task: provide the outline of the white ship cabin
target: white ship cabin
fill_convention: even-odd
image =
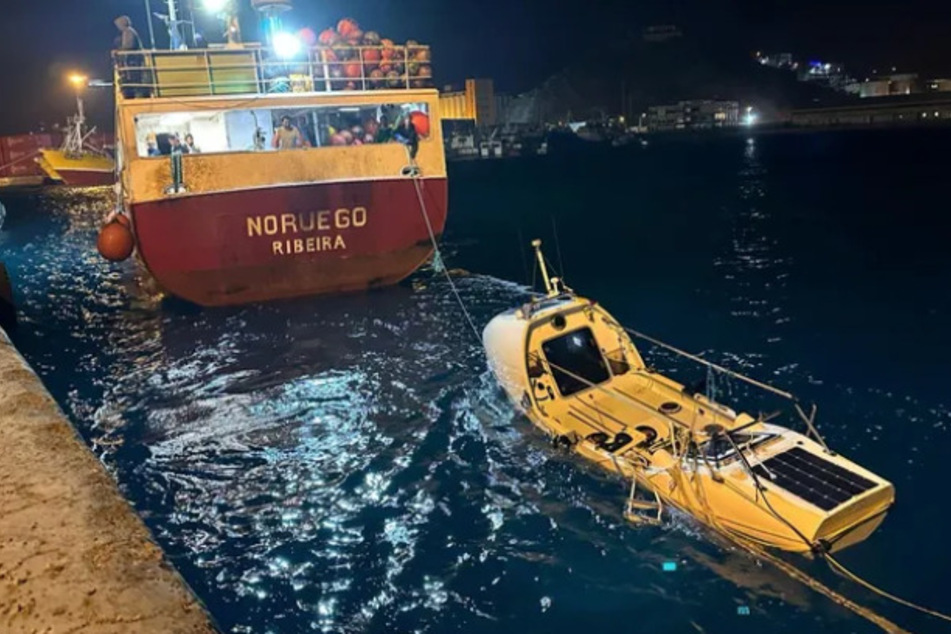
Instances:
[[[401,122],[410,118],[421,140],[427,139],[439,94],[433,89],[429,46],[319,46],[303,49],[292,59],[281,58],[273,50],[255,43],[236,46],[212,46],[206,49],[114,51],[116,97],[120,115],[132,116],[137,158],[168,156],[189,142],[182,152],[203,154],[272,151],[333,146],[351,146],[406,141],[399,128]],[[439,136],[438,125],[434,119],[432,133]],[[294,132],[281,132],[288,124]]]

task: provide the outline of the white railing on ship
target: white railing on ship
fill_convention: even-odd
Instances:
[[[432,88],[430,47],[425,45],[383,47],[379,46],[315,47],[307,49],[307,59],[281,59],[271,49],[246,44],[243,48],[216,48],[169,51],[163,50],[113,51],[117,87],[124,95],[140,97],[160,96],[163,91],[180,94],[185,91],[192,95],[222,95],[250,93],[268,94],[284,92],[292,92]],[[170,81],[159,76],[204,71],[207,76],[200,81]],[[215,72],[231,72],[240,70],[254,71],[253,77],[215,78]],[[197,64],[167,64],[176,58],[195,60],[197,55],[202,61]],[[390,66],[392,71],[382,76],[371,76],[372,69]],[[225,61],[229,56],[246,58],[250,55],[253,61],[232,63]],[[254,90],[234,90],[254,83]],[[336,59],[340,55],[353,55],[351,59]],[[383,51],[389,51],[390,58],[382,59]],[[163,59],[166,63],[156,64],[157,59]]]

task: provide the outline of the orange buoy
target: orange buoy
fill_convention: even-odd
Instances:
[[[363,59],[366,64],[371,65],[379,63],[381,59],[381,49],[370,48],[363,50]]]
[[[98,251],[105,259],[116,262],[125,260],[132,254],[135,242],[130,228],[117,219],[103,227],[100,231],[97,242]]]
[[[337,32],[332,28],[328,28],[321,32],[318,39],[320,44],[326,46],[331,46],[339,41],[339,36]]]
[[[430,119],[423,111],[414,111],[410,113],[410,119],[417,133],[421,137],[428,137],[430,133]]]
[[[122,213],[118,213],[120,214],[115,215],[113,219],[114,221],[119,223],[126,227],[131,227],[131,221],[128,216]]]
[[[308,27],[304,27],[298,31],[297,38],[308,47],[312,47],[318,42],[318,37],[313,30]]]
[[[361,77],[362,73],[362,66],[358,63],[348,63],[344,68],[344,75],[348,78],[355,79]]]
[[[355,31],[359,30],[359,25],[353,18],[344,18],[339,21],[337,27],[337,31],[342,37],[346,38]]]

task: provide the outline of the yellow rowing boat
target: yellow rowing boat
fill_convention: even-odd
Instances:
[[[492,370],[515,405],[558,445],[632,482],[625,515],[636,523],[659,521],[666,507],[674,507],[729,536],[792,552],[833,552],[866,539],[881,523],[895,496],[893,484],[827,448],[814,426],[815,408],[808,415],[794,400],[794,408],[809,431],[806,435],[774,423],[770,418],[738,412],[647,367],[629,332],[597,303],[576,295],[557,278],[549,277],[538,241],[533,242],[548,294],[492,318],[482,335]],[[791,400],[792,395],[668,347],[673,351]],[[651,496],[645,500],[636,494],[639,487]]]

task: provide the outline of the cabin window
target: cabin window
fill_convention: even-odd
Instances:
[[[197,110],[189,112],[154,113],[138,115],[135,120],[137,154],[141,157],[170,155],[179,143],[184,145],[188,136],[192,139],[192,147],[182,151],[188,153],[196,151],[203,154],[257,151],[276,151],[281,148],[310,149],[334,146],[353,146],[406,141],[401,125],[407,119],[412,121],[422,143],[429,137],[429,105],[424,102],[401,103],[220,110]],[[292,132],[281,132],[285,117],[289,120]]]
[[[541,346],[546,358],[551,366],[554,377],[562,396],[570,396],[591,386],[603,383],[611,377],[592,331],[587,326],[546,341]]]

